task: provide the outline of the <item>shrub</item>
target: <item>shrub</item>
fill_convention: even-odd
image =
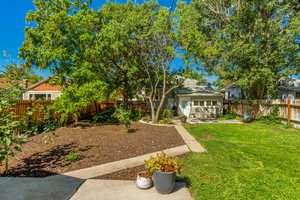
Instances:
[[[159,124],[173,124],[172,120],[167,118],[165,119],[163,119],[159,121]]]
[[[114,124],[119,123],[119,120],[118,119],[114,114],[116,110],[115,108],[110,108],[112,109],[105,110],[98,113],[93,117],[93,121],[94,123],[107,124]]]
[[[26,136],[20,131],[20,127],[22,123],[17,117],[13,111],[16,105],[16,102],[22,93],[24,88],[15,80],[9,80],[9,82],[12,86],[8,88],[0,88],[0,166],[5,162],[5,170],[4,174],[8,174],[8,162],[9,158],[15,156],[16,151],[21,151],[21,144],[26,141]]]
[[[151,174],[155,171],[166,172],[175,172],[180,173],[181,171],[182,163],[180,158],[176,157],[171,157],[167,156],[164,152],[160,152],[154,157],[149,158],[151,159],[145,160],[145,164],[144,166],[147,171]]]
[[[281,118],[279,116],[279,107],[278,105],[274,105],[272,108],[272,112],[267,116],[259,116],[257,119],[257,121],[262,122],[268,124],[281,124]]]
[[[242,117],[241,117],[237,115],[232,113],[227,113],[229,114],[226,114],[222,116],[218,117],[218,120],[232,120],[230,119],[238,120],[242,120]]]
[[[47,118],[44,122],[45,123],[41,124],[41,129],[43,133],[47,133],[48,132],[53,131],[60,127],[59,123],[57,121],[54,117],[49,117],[51,118]]]
[[[66,155],[65,160],[69,162],[73,162],[77,160],[79,157],[79,153],[76,151],[72,151],[70,152]]]
[[[130,119],[133,121],[139,121],[142,117],[142,115],[140,111],[141,110],[133,109],[131,110],[130,111]]]
[[[130,111],[127,110],[121,107],[119,107],[119,109],[118,107],[113,115],[114,116],[118,119],[120,123],[124,125],[128,132],[132,121],[130,118]]]
[[[163,118],[166,119],[172,119],[174,116],[173,111],[169,109],[165,109],[163,112]]]

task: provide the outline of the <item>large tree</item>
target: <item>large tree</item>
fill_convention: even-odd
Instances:
[[[0,77],[4,78],[5,77],[9,77],[13,76],[18,80],[23,81],[25,80],[30,82],[31,83],[36,83],[44,78],[42,76],[36,75],[32,69],[28,67],[26,67],[22,64],[16,65],[18,64],[9,64],[2,67],[2,70],[0,70]]]
[[[193,0],[190,5],[184,4],[179,4],[178,12],[181,16],[178,30],[179,34],[179,40],[182,48],[186,53],[186,59],[204,66],[208,70],[217,74],[219,78],[218,82],[221,87],[232,82],[239,85],[249,94],[249,98],[255,98],[259,99],[272,96],[276,97],[276,89],[280,78],[298,74],[300,69],[299,40],[297,44],[297,38],[300,32],[299,20],[300,16],[299,9],[300,9],[298,0],[222,0],[218,1],[206,0]]]
[[[151,25],[149,18],[153,17],[158,7],[157,3],[151,2],[140,5],[129,2],[128,4],[108,3],[97,11],[89,7],[91,1],[77,0],[35,0],[34,2],[36,9],[28,13],[27,18],[27,22],[35,24],[33,27],[27,27],[25,41],[20,51],[20,56],[26,60],[26,64],[30,66],[35,65],[42,69],[49,68],[56,76],[61,78],[61,83],[65,83],[65,78],[71,78],[75,83],[79,85],[98,80],[105,82],[109,85],[111,90],[118,91],[124,99],[125,105],[129,99],[133,98],[141,87],[140,81],[144,76],[139,69],[140,57],[138,55],[140,51],[139,40],[140,35],[148,32]]]

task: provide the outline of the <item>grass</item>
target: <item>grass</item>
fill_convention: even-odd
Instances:
[[[300,199],[300,131],[295,129],[289,128],[279,125],[274,125],[270,126],[260,123],[253,123],[249,124],[218,124],[190,125],[186,127],[189,132],[197,138],[208,151],[208,153],[193,153],[183,159],[184,166],[183,175],[190,183],[190,188],[194,198],[208,200],[212,199],[231,200],[255,199],[264,200],[274,199],[275,200]]]

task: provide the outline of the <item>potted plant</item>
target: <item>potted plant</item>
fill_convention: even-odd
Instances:
[[[162,194],[168,194],[172,192],[174,188],[175,184],[176,177],[176,173],[180,173],[182,164],[180,158],[175,158],[167,156],[164,152],[162,152],[157,154],[157,156],[151,158],[145,161],[145,169],[151,174],[153,179],[154,185],[157,191]]]
[[[248,110],[244,112],[243,119],[244,122],[247,123],[251,121],[251,111]]]
[[[151,175],[150,173],[146,171],[142,171],[137,174],[136,184],[138,188],[143,189],[148,189],[152,187],[153,185],[152,178],[151,180]]]

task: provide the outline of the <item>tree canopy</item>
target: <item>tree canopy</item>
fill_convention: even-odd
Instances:
[[[206,70],[214,72],[219,78],[217,83],[221,86],[231,83],[235,83],[247,91],[251,98],[264,98],[270,96],[276,96],[276,89],[280,78],[298,74],[300,69],[299,35],[300,31],[299,21],[300,17],[300,6],[297,0],[286,1],[272,0],[265,1],[257,0],[246,1],[242,0],[223,0],[219,1],[203,0],[193,0],[190,5],[181,2],[177,11],[180,16],[180,22],[178,30],[181,47],[186,53],[186,59],[204,66]]]
[[[43,77],[36,75],[32,69],[33,68],[26,67],[23,65],[12,64],[8,64],[8,65],[3,66],[3,70],[0,71],[0,77],[4,78],[5,77],[10,77],[14,76],[15,78],[16,79],[22,81],[26,80],[31,83],[36,83],[41,80],[43,79]]]

